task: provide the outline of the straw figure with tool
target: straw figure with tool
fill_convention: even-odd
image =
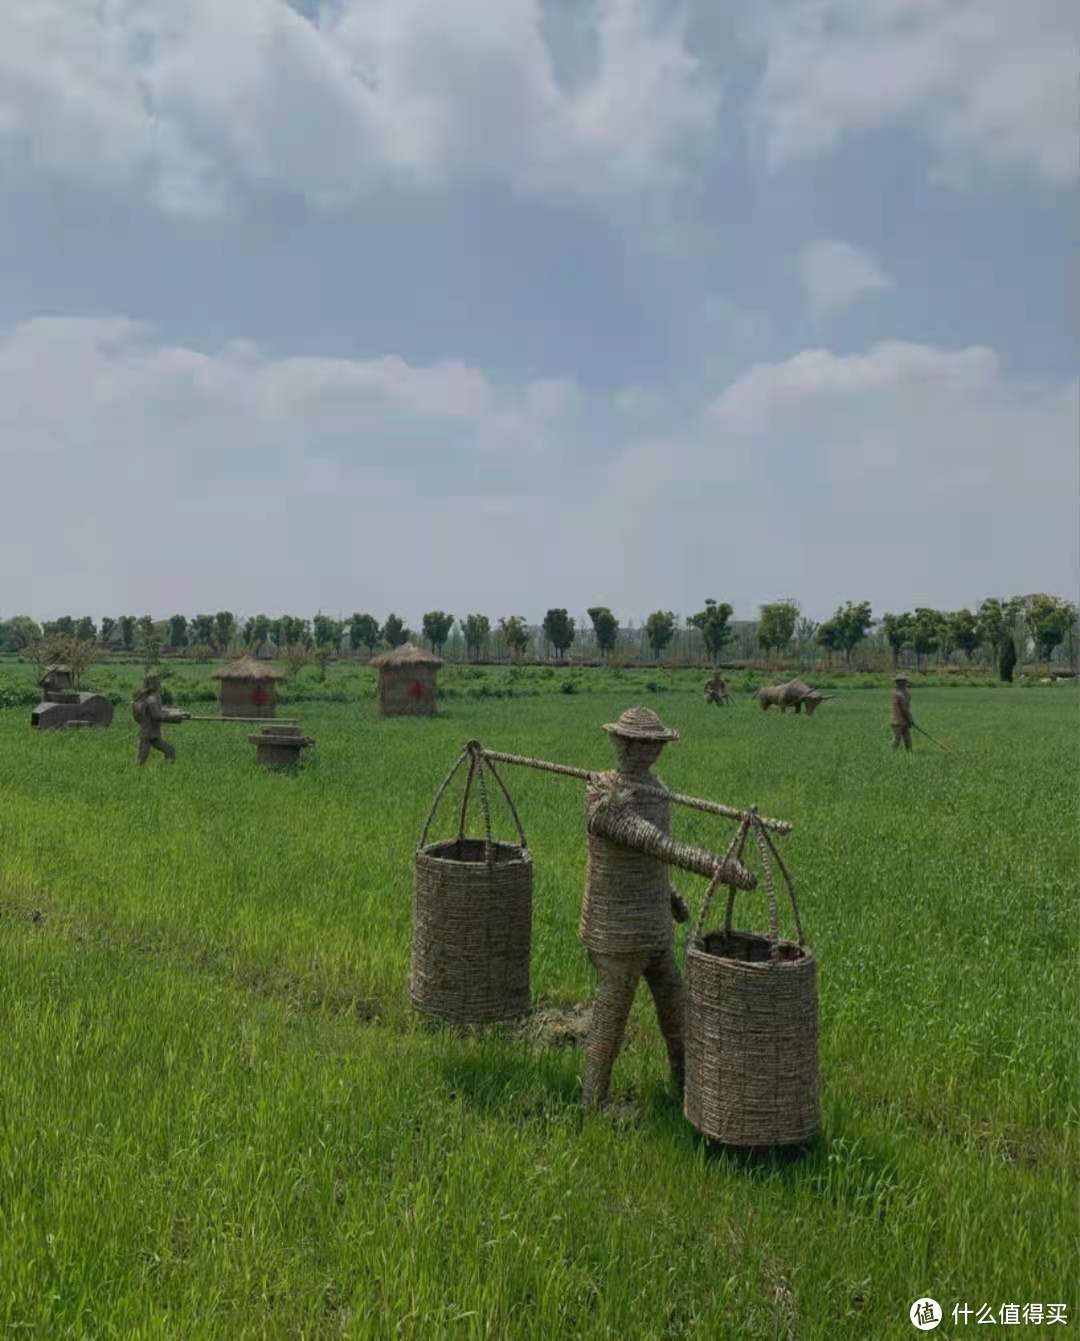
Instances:
[[[161,678],[155,671],[146,675],[143,686],[134,694],[131,705],[132,715],[139,726],[138,765],[144,766],[152,748],[161,752],[170,763],[175,762],[176,755],[175,748],[164,738],[161,728],[164,723],[174,724],[187,721],[244,723],[256,721],[265,726],[265,718],[194,716],[185,710],[174,709],[163,706],[161,696]],[[275,719],[276,726],[291,727],[296,725],[295,719]]]
[[[895,686],[892,692],[890,720],[893,738],[892,749],[897,750],[902,743],[906,752],[913,749],[911,732],[913,721],[911,710],[910,681],[906,675],[897,675],[894,682]]]
[[[720,706],[731,704],[731,699],[726,682],[718,670],[704,685],[704,701],[706,705],[712,704]]]
[[[681,1093],[684,1080],[684,988],[675,962],[673,920],[688,921],[687,909],[670,884],[667,866],[677,866],[741,889],[754,889],[757,878],[740,862],[670,838],[670,806],[675,803],[741,820],[745,812],[669,791],[650,771],[666,743],[680,738],[649,709],[635,706],[604,727],[616,748],[617,770],[601,773],[484,749],[486,759],[527,766],[583,779],[587,784],[585,802],[588,861],[579,933],[599,978],[586,1050],[583,1098],[587,1106],[599,1106],[606,1101],[614,1064],[640,978],[644,977],[651,990],[675,1085]],[[786,831],[789,826],[778,821],[762,821]]]
[[[911,730],[916,730],[946,753],[951,753],[948,748],[939,742],[914,721],[911,709],[910,679],[905,675],[900,675],[895,678],[891,699],[891,728],[893,736],[892,749],[897,750],[902,742],[906,752],[913,749]]]
[[[183,722],[191,715],[181,710],[167,708],[162,705],[160,675],[148,672],[141,690],[136,691],[132,701],[132,716],[139,726],[138,761],[139,767],[146,764],[151,748],[160,751],[171,764],[176,761],[175,749],[162,735],[162,723]]]

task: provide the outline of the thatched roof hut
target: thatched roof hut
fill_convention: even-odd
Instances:
[[[379,670],[378,701],[381,715],[434,715],[436,700],[435,695],[437,671],[444,664],[441,659],[409,642],[373,659],[368,663]]]
[[[275,681],[284,677],[284,672],[267,663],[248,656],[244,656],[212,673],[212,677],[221,681],[220,701],[222,717],[275,717]]]

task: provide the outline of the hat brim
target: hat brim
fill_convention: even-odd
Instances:
[[[653,730],[627,728],[617,723],[608,723],[603,725],[602,729],[609,734],[623,737],[629,739],[643,739],[666,742],[680,739],[680,732],[670,728],[663,728],[659,731]]]

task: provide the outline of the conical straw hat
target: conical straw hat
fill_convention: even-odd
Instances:
[[[607,733],[629,738],[668,741],[679,740],[680,732],[663,725],[657,714],[650,709],[639,706],[630,708],[622,713],[617,723],[605,723],[603,728]]]

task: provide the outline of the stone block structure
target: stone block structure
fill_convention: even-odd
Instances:
[[[109,698],[100,694],[76,692],[72,687],[73,679],[71,668],[65,665],[55,664],[48,667],[38,683],[43,692],[43,698],[31,712],[31,726],[37,729],[60,729],[70,725],[89,726],[109,726],[113,717],[113,704]]]
[[[316,743],[313,738],[305,736],[299,726],[282,724],[264,727],[257,733],[249,736],[249,741],[256,745],[258,765],[272,770],[287,771],[297,768],[300,764],[303,749]]]

